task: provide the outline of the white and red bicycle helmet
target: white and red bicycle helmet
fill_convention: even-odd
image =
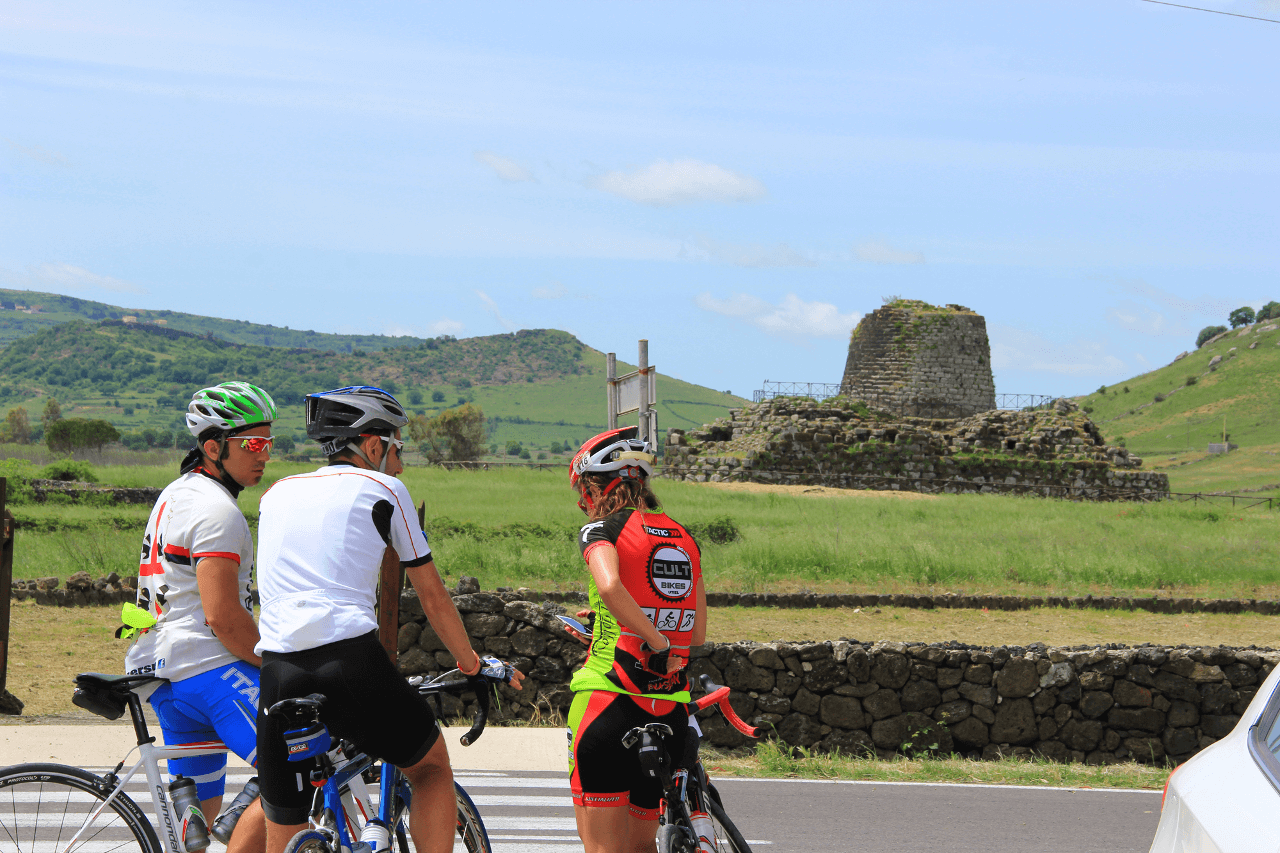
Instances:
[[[638,426],[630,426],[599,434],[585,442],[573,459],[570,466],[570,484],[576,488],[582,475],[593,473],[613,473],[615,478],[606,491],[611,491],[621,479],[645,479],[652,475],[655,459],[652,446],[638,437]]]

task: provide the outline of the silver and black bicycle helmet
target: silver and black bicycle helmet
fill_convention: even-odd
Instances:
[[[354,439],[377,430],[392,431],[400,429],[407,425],[409,419],[400,403],[388,391],[372,386],[350,386],[309,395],[305,399],[305,416],[307,437],[320,442],[322,453],[329,457],[354,443]]]

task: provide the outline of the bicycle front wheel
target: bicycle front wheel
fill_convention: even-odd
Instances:
[[[707,788],[711,796],[705,797],[708,813],[712,820],[716,834],[718,850],[722,853],[751,853],[750,849],[740,832],[728,817],[721,802],[719,794],[713,785],[708,784]]]
[[[455,789],[457,804],[457,832],[468,853],[491,853],[490,841],[478,810],[465,790],[455,782]]]
[[[0,769],[0,853],[165,853],[154,829],[137,804],[121,791],[108,806],[102,804],[112,794],[112,788],[102,779],[81,769],[58,764],[23,764]]]

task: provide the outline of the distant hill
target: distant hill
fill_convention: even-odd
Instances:
[[[494,442],[520,441],[536,449],[558,442],[578,443],[605,426],[604,386],[605,356],[562,330],[537,330],[463,339],[430,339],[377,352],[272,347],[232,342],[171,327],[107,319],[94,323],[75,321],[42,330],[11,342],[0,351],[0,408],[25,407],[33,424],[38,422],[46,397],[58,398],[66,415],[109,419],[124,433],[177,427],[193,390],[237,377],[266,388],[283,407],[281,429],[302,437],[302,397],[309,392],[350,384],[376,384],[393,391],[414,412],[430,415],[468,400],[480,405],[495,427]],[[745,399],[659,375],[659,427],[702,425],[745,403]],[[619,372],[635,369],[620,362]]]
[[[1235,330],[1163,367],[1078,398],[1110,444],[1123,440],[1128,448],[1146,459],[1146,467],[1169,471],[1175,490],[1186,490],[1177,482],[1190,476],[1198,488],[1229,490],[1280,483],[1280,366],[1280,330],[1272,320]],[[1229,457],[1204,458],[1209,442],[1221,442],[1225,426],[1230,441],[1241,448]],[[1209,364],[1216,356],[1222,359],[1211,369]]]
[[[165,310],[132,309],[74,297],[33,291],[0,290],[0,345],[75,320],[122,320],[130,316],[139,324],[153,324],[201,335],[209,334],[233,343],[332,350],[350,353],[354,350],[378,351],[392,347],[420,345],[424,338],[321,333],[183,313]]]

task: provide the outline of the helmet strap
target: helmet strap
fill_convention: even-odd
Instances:
[[[373,462],[360,446],[360,442],[356,441],[352,441],[347,444],[347,449],[351,451],[365,461],[372,470],[385,474],[390,454],[390,441],[386,438],[378,436],[383,445],[383,454],[380,463],[375,466]]]

